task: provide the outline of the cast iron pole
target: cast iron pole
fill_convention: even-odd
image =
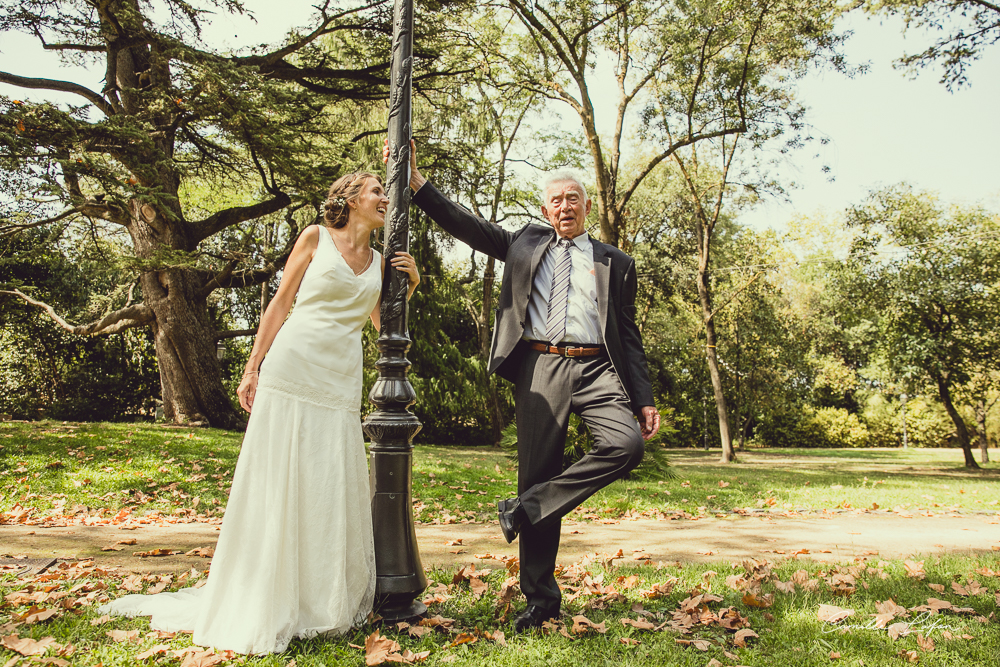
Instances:
[[[370,440],[370,479],[376,565],[376,610],[388,623],[422,615],[427,608],[416,598],[428,585],[419,555],[412,517],[411,494],[412,440],[421,428],[420,422],[408,408],[415,402],[415,393],[407,377],[410,362],[404,356],[410,345],[407,324],[407,275],[394,269],[386,260],[381,297],[381,330],[377,345],[381,355],[375,365],[380,373],[368,399],[378,408],[365,419],[363,427]],[[389,149],[387,189],[390,202],[386,217],[384,257],[389,260],[397,250],[409,250],[409,210],[411,195],[409,184],[413,8],[412,0],[395,0],[388,131]]]

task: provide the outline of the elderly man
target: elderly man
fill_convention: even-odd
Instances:
[[[495,319],[489,370],[515,383],[515,406],[519,455],[518,496],[498,503],[500,528],[509,543],[520,534],[521,588],[529,604],[514,620],[514,630],[521,632],[559,615],[561,595],[554,573],[562,517],[599,490],[638,466],[644,453],[643,440],[651,438],[659,427],[645,356],[635,318],[636,271],[633,259],[616,248],[590,238],[583,225],[592,205],[580,180],[570,173],[553,174],[544,182],[541,213],[552,227],[530,224],[513,233],[486,222],[446,198],[419,173],[414,148],[411,152],[411,199],[444,230],[480,252],[504,262],[503,284]],[[563,471],[563,451],[570,413],[576,413],[590,429],[595,445],[584,457]]]

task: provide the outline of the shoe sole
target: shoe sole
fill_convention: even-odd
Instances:
[[[506,528],[503,521],[499,516],[507,511],[507,500],[498,501],[498,521],[504,538],[509,545],[517,537],[517,533],[510,534]]]

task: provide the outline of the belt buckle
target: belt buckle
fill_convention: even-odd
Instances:
[[[567,345],[562,348],[563,352],[560,354],[566,358],[572,358],[579,355],[571,354],[570,350],[577,349]]]

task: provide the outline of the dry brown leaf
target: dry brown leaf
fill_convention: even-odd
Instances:
[[[786,582],[781,582],[780,580],[774,582],[774,585],[777,590],[783,593],[794,594],[795,592],[795,585],[792,581]]]
[[[488,584],[477,577],[469,578],[469,588],[477,599],[481,597],[488,589]]]
[[[634,620],[627,618],[621,618],[620,621],[623,626],[631,626],[641,630],[654,630],[656,626],[652,623],[640,619]]]
[[[143,652],[134,657],[138,660],[145,660],[155,655],[166,654],[170,647],[165,644],[158,644]]]
[[[841,654],[838,652],[831,651],[829,654],[829,658],[831,661],[836,660],[841,658]]]
[[[932,638],[928,637],[926,639],[923,635],[919,634],[916,637],[916,641],[920,649],[921,649],[925,652],[932,652],[935,648],[935,644]]]
[[[758,608],[768,608],[772,606],[774,601],[774,595],[772,594],[761,595],[759,596],[754,593],[746,593],[742,598],[743,603],[748,606]]]
[[[818,619],[825,622],[832,623],[838,623],[847,618],[855,613],[853,609],[842,608],[831,605],[819,604]]]
[[[706,640],[691,640],[675,639],[675,643],[684,646],[691,646],[701,651],[708,651],[711,646],[710,642]]]
[[[492,633],[492,640],[496,643],[502,646],[507,646],[504,632],[498,630]]]
[[[451,540],[445,543],[445,546],[463,546],[463,539],[459,539]]]
[[[180,551],[163,548],[159,548],[143,552],[133,552],[133,555],[141,558],[154,557],[161,557],[173,555],[182,553]]]
[[[20,638],[16,633],[0,638],[0,645],[24,656],[42,655],[49,647],[60,647],[53,637],[45,637],[37,641],[29,638]]]
[[[904,560],[904,566],[909,577],[923,579],[927,576],[924,570],[924,561],[920,561]]]
[[[220,664],[226,660],[224,654],[217,654],[212,649],[205,650],[189,653],[185,657],[180,667],[213,667]]]
[[[448,646],[449,648],[464,644],[470,644],[474,643],[478,641],[477,637],[470,633],[459,633],[455,638]]]
[[[106,632],[106,635],[111,638],[115,642],[136,642],[140,641],[140,630],[132,630],[128,631],[117,629]]]
[[[573,624],[571,631],[574,634],[581,634],[593,631],[601,634],[605,634],[607,630],[606,629],[605,622],[598,623],[594,623],[582,615],[577,615],[572,618]]]
[[[914,663],[919,662],[920,657],[917,651],[909,650],[911,651],[900,651],[899,656],[903,658],[909,662]]]
[[[214,555],[214,548],[209,546],[205,546],[207,547],[195,548],[183,554],[186,556],[196,556],[206,558],[212,558]]]
[[[938,593],[944,593],[945,589],[944,585],[931,583],[927,585],[928,587]]]
[[[364,650],[365,650],[365,660],[368,667],[381,664],[387,661],[388,657],[391,653],[397,653],[400,649],[399,644],[391,639],[381,636],[378,629],[366,638]]]
[[[723,663],[722,663],[716,659],[712,658],[706,666],[707,667],[723,667]]]
[[[94,626],[106,623],[111,621],[113,619],[108,615],[103,615],[98,618],[90,621],[91,625]]]
[[[632,638],[626,637],[620,637],[619,640],[622,644],[627,645],[639,645],[640,643],[639,641]]]
[[[408,634],[412,637],[419,638],[425,635],[433,632],[433,628],[424,626],[410,626],[407,630]]]
[[[757,638],[760,636],[752,630],[745,628],[744,629],[738,630],[735,635],[733,640],[735,645],[742,648],[747,648],[747,640],[751,638]]]
[[[910,624],[903,622],[888,625],[887,631],[891,639],[897,640],[902,636],[910,635]]]

